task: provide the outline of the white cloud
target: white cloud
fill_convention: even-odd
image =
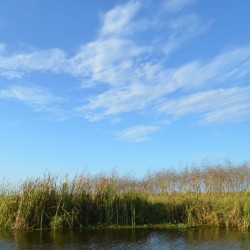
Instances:
[[[148,92],[151,89],[147,89],[144,85],[140,84],[132,84],[126,88],[114,88],[98,95],[91,97],[86,105],[80,108],[80,111],[83,112],[85,118],[93,121],[95,120],[99,120],[103,118],[133,111],[137,110],[141,110],[149,104],[151,100],[156,97],[150,95],[153,94]]]
[[[206,75],[204,76],[208,78],[206,79],[216,78],[219,82],[231,79],[233,79],[237,80],[245,76],[250,73],[250,66],[249,68],[250,60],[250,46],[245,46],[247,47],[241,47],[234,49],[230,51],[224,51],[226,52],[220,54],[213,60],[208,64],[204,66],[201,72],[199,77],[202,77],[202,75]]]
[[[142,125],[140,126],[134,126],[129,128],[122,131],[118,134],[118,139],[127,141],[138,142],[144,141],[148,139],[149,134],[150,134],[157,131],[160,128],[156,126],[150,126]]]
[[[5,76],[9,78],[15,78],[15,77],[19,78],[29,72],[36,71],[43,71],[41,72],[49,71],[55,73],[57,73],[61,71],[65,71],[67,67],[67,63],[65,54],[62,50],[58,49],[52,49],[48,50],[44,50],[31,52],[19,52],[12,55],[0,55],[0,75]]]
[[[12,79],[16,79],[20,78],[24,76],[24,73],[22,72],[15,71],[9,70],[5,71],[1,71],[1,68],[0,71],[0,76],[4,77],[10,80]]]
[[[123,5],[119,5],[115,7],[111,10],[104,14],[102,22],[103,22],[102,27],[100,32],[101,36],[117,36],[122,37],[120,36],[128,35],[132,32],[133,34],[134,28],[132,20],[138,12],[141,6],[141,2],[137,1],[130,1]]]
[[[181,10],[185,7],[195,3],[196,2],[198,1],[196,0],[166,0],[166,2],[164,4],[164,9],[170,12],[177,12]]]
[[[82,47],[75,57],[71,58],[70,62],[71,66],[71,72],[76,75],[86,77],[88,81],[93,83],[98,82],[107,83],[111,85],[120,85],[126,83],[128,80],[129,75],[126,74],[133,69],[134,64],[133,60],[145,51],[146,51],[146,48],[140,47],[135,44],[130,40],[121,39],[117,38],[109,38],[102,40],[97,40],[86,45]]]
[[[246,103],[241,104],[226,107],[221,109],[214,110],[210,112],[203,114],[203,117],[200,124],[222,123],[232,123],[239,122],[250,119],[250,100]]]
[[[206,87],[210,88],[218,86],[227,81],[227,85],[233,84],[237,81],[241,79],[250,74],[250,45],[245,47],[241,47],[224,52],[218,55],[206,63],[202,63],[198,61],[192,62],[175,69],[173,73],[173,83],[180,88],[183,88],[187,90],[191,90],[200,89]]]
[[[0,98],[5,99],[12,99],[20,101],[35,108],[37,110],[41,110],[55,103],[61,102],[61,98],[55,96],[48,91],[39,87],[27,86],[12,86],[8,88],[0,90]]]
[[[177,19],[171,20],[170,25],[172,32],[168,37],[166,43],[163,47],[162,49],[165,54],[169,54],[175,50],[183,44],[184,44],[200,35],[208,30],[212,23],[211,21],[204,24],[202,24],[197,16],[198,15],[193,14],[191,15],[183,16]]]
[[[159,107],[158,112],[173,116],[178,117],[191,114],[198,114],[200,117],[201,123],[206,124],[210,123],[227,122],[234,122],[245,119],[250,117],[250,87],[234,87],[236,88],[221,89],[208,91],[204,91],[184,96],[173,100],[167,101]]]

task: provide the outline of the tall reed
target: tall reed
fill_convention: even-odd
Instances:
[[[148,174],[143,180],[137,180],[130,177],[120,177],[116,174],[108,175],[101,174],[96,176],[90,176],[83,174],[71,179],[67,176],[61,178],[51,175],[46,175],[42,178],[28,179],[17,189],[3,183],[0,189],[0,228],[20,230],[52,228],[50,229],[79,228],[93,226],[133,226],[147,224],[172,223],[183,223],[189,225],[208,225],[230,227],[234,227],[244,230],[250,229],[250,168],[249,163],[238,164],[238,165],[227,162],[223,164],[205,164],[201,166],[188,168],[178,172],[169,170]]]

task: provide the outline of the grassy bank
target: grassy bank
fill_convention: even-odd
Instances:
[[[183,170],[179,172],[171,171],[163,171],[147,175],[144,179],[140,180],[126,177],[119,177],[115,174],[94,176],[80,175],[70,180],[66,177],[62,179],[49,175],[42,178],[27,180],[18,188],[13,188],[9,185],[3,184],[0,190],[0,229],[26,230],[31,229],[46,229],[81,228],[91,226],[131,226],[165,224],[173,224],[193,226],[198,225],[205,225],[231,227],[235,227],[241,230],[250,230],[250,168],[248,163],[237,165],[230,163],[223,164],[208,164]]]

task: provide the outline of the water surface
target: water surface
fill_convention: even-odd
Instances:
[[[90,229],[78,231],[73,231],[53,232],[49,231],[23,232],[12,232],[0,231],[0,249],[21,249],[25,250],[34,249],[48,250],[57,249],[86,249],[90,250],[98,249],[102,250],[109,249],[129,250],[130,249],[151,249],[155,250],[168,249],[218,249],[222,250],[227,249],[250,249],[250,232],[240,232],[236,230],[230,230],[214,228],[208,228],[204,229],[201,228],[197,229],[176,230],[172,229],[98,229],[92,230]]]

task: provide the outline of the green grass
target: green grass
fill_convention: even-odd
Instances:
[[[0,189],[0,229],[22,230],[43,229],[61,230],[66,229],[92,227],[112,227],[116,228],[127,227],[145,227],[184,228],[192,226],[203,226],[232,227],[244,230],[250,230],[250,194],[249,190],[250,176],[249,166],[245,164],[238,166],[207,166],[199,169],[195,168],[177,173],[168,171],[149,175],[144,180],[138,180],[124,177],[99,175],[94,177],[88,177],[84,175],[78,176],[71,180],[66,177],[62,180],[57,177],[49,175],[42,178],[26,180],[18,189],[4,183]]]

